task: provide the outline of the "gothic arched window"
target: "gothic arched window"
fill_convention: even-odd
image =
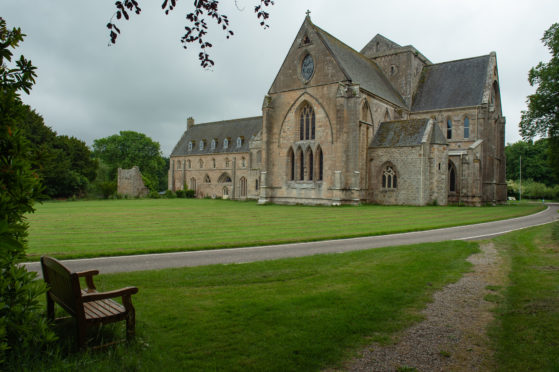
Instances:
[[[465,117],[464,120],[464,137],[465,139],[469,138],[470,128],[469,118],[467,117]]]
[[[288,152],[288,156],[287,158],[288,162],[287,166],[288,172],[288,179],[292,182],[295,178],[295,158],[294,153],[292,148],[290,148]]]
[[[389,189],[396,189],[397,187],[397,176],[392,166],[386,166],[383,171],[382,174],[382,188]]]
[[[316,151],[317,163],[317,179],[318,181],[322,181],[323,179],[323,153],[321,148],[319,146]]]
[[[449,185],[449,192],[456,192],[457,187],[456,182],[456,169],[454,165],[450,160],[448,165]]]
[[[299,140],[315,140],[316,127],[315,122],[316,120],[314,111],[311,106],[307,104],[302,110],[300,116],[300,133]]]
[[[447,119],[447,139],[452,139],[452,121],[451,119]]]

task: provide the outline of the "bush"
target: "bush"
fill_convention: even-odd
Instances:
[[[164,194],[166,198],[176,198],[176,194],[171,190],[166,190],[165,194]]]
[[[150,191],[148,197],[154,199],[159,199],[161,197],[159,193],[155,191],[151,190],[153,191]]]
[[[108,181],[106,182],[99,182],[97,186],[98,189],[104,199],[107,199],[116,193],[117,189],[117,185],[116,182],[112,182]]]
[[[176,197],[179,198],[185,198],[186,196],[186,191],[184,190],[177,190],[176,193]]]
[[[196,194],[195,196],[195,190],[194,190],[189,189],[185,190],[185,197],[188,198],[195,198]]]

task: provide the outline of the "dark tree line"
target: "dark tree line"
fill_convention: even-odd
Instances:
[[[21,127],[27,139],[31,145],[30,158],[33,167],[43,186],[43,194],[49,198],[59,198],[85,195],[89,186],[96,178],[98,163],[92,156],[91,151],[84,142],[74,137],[59,135],[44,123],[42,116],[28,106],[23,106],[25,114],[21,123]]]

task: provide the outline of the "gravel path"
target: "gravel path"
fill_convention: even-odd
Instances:
[[[425,320],[405,330],[395,338],[395,343],[385,346],[374,344],[368,346],[360,353],[360,357],[347,362],[342,370],[353,371],[485,371],[494,369],[492,354],[486,334],[486,328],[493,318],[491,311],[495,304],[484,300],[485,296],[492,293],[486,286],[502,286],[506,281],[506,265],[492,243],[482,243],[480,253],[473,255],[468,259],[473,265],[473,271],[464,275],[457,283],[451,284],[434,294],[434,299],[423,312]]]

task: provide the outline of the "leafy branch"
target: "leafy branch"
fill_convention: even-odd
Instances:
[[[215,64],[208,54],[208,49],[214,46],[204,38],[208,35],[208,20],[213,20],[225,32],[227,40],[235,34],[230,28],[229,20],[227,16],[219,11],[219,4],[220,0],[194,0],[194,10],[186,14],[188,24],[185,28],[185,34],[180,38],[184,49],[188,49],[190,44],[197,43],[200,49],[199,58],[200,63],[203,68],[207,68]],[[115,2],[116,10],[106,27],[110,30],[110,44],[115,44],[118,36],[121,32],[115,23],[121,19],[129,20],[132,13],[138,15],[142,12],[137,0],[119,0]],[[265,29],[269,27],[267,21],[269,18],[269,14],[266,10],[269,6],[274,5],[274,0],[260,0],[259,4],[255,6],[254,10],[260,25]],[[178,0],[164,0],[162,4],[162,8],[166,15],[175,9]]]

